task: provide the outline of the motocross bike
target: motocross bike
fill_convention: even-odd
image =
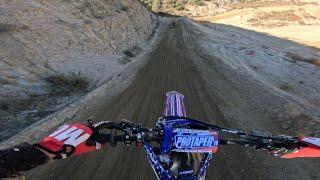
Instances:
[[[184,103],[184,96],[178,92],[172,91],[166,94],[164,117],[160,117],[157,122],[155,128],[149,128],[143,127],[139,124],[128,121],[117,122],[103,121],[95,125],[101,130],[100,137],[100,141],[109,143],[113,146],[116,146],[117,142],[123,142],[128,146],[134,143],[138,146],[143,146],[150,164],[158,179],[162,179],[201,180],[205,179],[206,172],[214,153],[216,153],[219,145],[236,145],[250,146],[256,149],[265,150],[274,155],[283,158],[312,157],[320,157],[320,138],[310,137],[296,137],[281,135],[275,136],[268,133],[255,131],[249,132],[242,130],[227,128],[214,125],[189,118],[187,118]]]

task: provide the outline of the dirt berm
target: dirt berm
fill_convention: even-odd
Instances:
[[[194,47],[190,46],[190,38],[196,34],[192,29],[193,24],[184,20],[180,20],[175,27],[169,27],[159,45],[152,53],[148,62],[140,71],[133,82],[124,92],[102,107],[100,111],[95,114],[96,120],[107,120],[118,121],[122,119],[129,119],[147,126],[153,126],[158,117],[162,115],[163,110],[164,96],[167,91],[175,90],[184,94],[188,116],[204,121],[235,128],[258,128],[262,130],[270,130],[274,133],[288,133],[292,132],[281,127],[281,119],[271,120],[271,116],[254,107],[254,103],[248,104],[241,99],[242,91],[238,92],[234,84],[214,68],[216,63],[209,63],[200,56]],[[121,144],[115,148],[107,147],[103,150],[83,156],[53,163],[36,169],[28,173],[27,179],[115,179],[156,179],[142,149],[126,148]],[[221,147],[215,156],[207,173],[207,179],[320,179],[318,168],[320,164],[319,160],[306,159],[284,160],[269,155],[265,153],[239,147]],[[226,99],[231,100],[229,110],[225,111],[222,107]],[[215,92],[219,90],[219,95]]]

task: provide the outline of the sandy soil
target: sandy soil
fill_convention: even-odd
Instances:
[[[265,33],[274,36],[295,41],[302,44],[315,47],[320,48],[320,4],[308,4],[281,6],[276,6],[276,2],[274,5],[265,7],[250,8],[240,9],[235,10],[215,16],[211,16],[196,18],[197,20],[206,21],[225,24],[256,31]]]
[[[282,111],[286,103],[291,103],[291,110],[296,107],[302,107],[303,113],[314,110],[310,115],[310,119],[300,122],[303,126],[308,126],[315,116],[316,111],[309,105],[295,99],[291,96],[268,83],[268,76],[264,80],[243,61],[251,58],[237,58],[231,45],[245,43],[240,41],[232,41],[230,34],[218,34],[227,30],[245,35],[245,31],[236,30],[229,27],[210,25],[203,26],[189,21],[181,20],[175,28],[168,28],[158,47],[151,53],[148,63],[140,70],[132,84],[121,94],[102,106],[98,108],[95,116],[97,120],[107,119],[115,121],[125,118],[147,125],[152,126],[157,118],[162,115],[165,91],[176,90],[184,94],[187,108],[187,114],[191,117],[212,123],[232,127],[266,130],[276,133],[291,134],[299,125],[294,125],[288,128],[282,127],[283,121],[289,120],[276,118],[278,116],[290,115],[289,112]],[[143,152],[133,147],[129,148],[120,145],[116,148],[107,148],[101,151],[40,167],[28,173],[27,179],[146,179],[151,179],[155,178]],[[283,160],[272,157],[264,153],[237,147],[221,147],[208,171],[207,179],[319,179],[320,175],[318,171],[319,162],[311,159],[297,160]],[[238,56],[245,56],[246,52],[237,50]],[[293,121],[297,122],[302,119],[287,117]],[[286,60],[278,59],[279,63],[286,64]],[[273,67],[279,66],[274,58]],[[264,63],[267,67],[271,68],[272,64]],[[248,57],[252,56],[252,52],[247,52]],[[226,47],[230,49],[230,54],[226,51]],[[314,126],[319,127],[318,123]]]

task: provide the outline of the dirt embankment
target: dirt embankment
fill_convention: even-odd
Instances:
[[[130,57],[134,56],[142,51],[146,43],[153,34],[158,22],[157,18],[138,2],[129,0],[113,1],[86,0],[76,1],[64,1],[56,0],[44,1],[40,0],[20,1],[5,0],[0,2],[0,90],[0,108],[1,122],[0,134],[2,141],[14,128],[17,132],[22,128],[64,107],[65,104],[72,102],[91,89],[100,85],[111,79],[124,69],[130,61]]]
[[[115,53],[135,45],[143,43],[149,36],[152,31],[157,18],[137,2],[125,0],[121,1],[89,1],[85,0],[79,1],[39,1],[35,0],[29,1],[5,1],[0,2],[0,10],[1,14],[0,27],[1,45],[0,43],[1,60],[0,81],[1,85],[0,94],[1,102],[10,98],[26,98],[31,95],[42,93],[43,78],[60,71],[67,62],[72,61],[77,61],[72,58],[87,57]],[[96,63],[92,59],[90,63]],[[86,63],[81,66],[88,66]]]

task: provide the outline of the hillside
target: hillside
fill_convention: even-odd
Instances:
[[[271,4],[262,4],[256,8],[253,8],[249,6],[239,9],[232,10],[228,12],[214,16],[205,16],[195,18],[201,21],[208,21],[214,23],[218,23],[230,25],[247,29],[272,35],[278,37],[291,40],[299,43],[317,48],[320,48],[320,1],[308,2],[292,2],[285,4],[281,4],[281,0],[280,2]],[[320,64],[320,60],[314,60],[316,64]]]
[[[287,39],[309,46],[320,48],[320,0],[282,0],[278,1],[270,0],[236,0],[232,1],[228,0],[179,0],[175,1],[171,0],[141,0],[155,12],[179,16],[184,16],[199,21],[205,21],[215,23],[230,25],[268,34],[285,39]],[[309,59],[315,64],[320,64],[319,57],[314,58],[307,55],[304,60]],[[302,57],[297,59],[303,59]]]
[[[139,0],[144,3],[155,12],[161,12],[181,16],[185,16],[193,18],[204,16],[212,16],[230,11],[235,9],[254,8],[268,6],[280,6],[294,4],[304,5],[305,4],[309,4],[310,2],[303,1],[303,2],[298,1],[284,0],[277,1],[273,0]]]
[[[125,54],[134,55],[142,50],[144,45],[152,35],[157,24],[157,18],[138,2],[129,0],[114,1],[84,0],[77,1],[73,0],[66,1],[54,0],[21,0],[15,1],[5,0],[0,2],[0,100],[1,130],[9,131],[11,126],[6,122],[13,122],[22,127],[35,121],[60,108],[62,104],[72,101],[71,95],[83,93],[105,82],[124,68],[129,60],[122,60],[124,56],[123,51],[130,50]]]

